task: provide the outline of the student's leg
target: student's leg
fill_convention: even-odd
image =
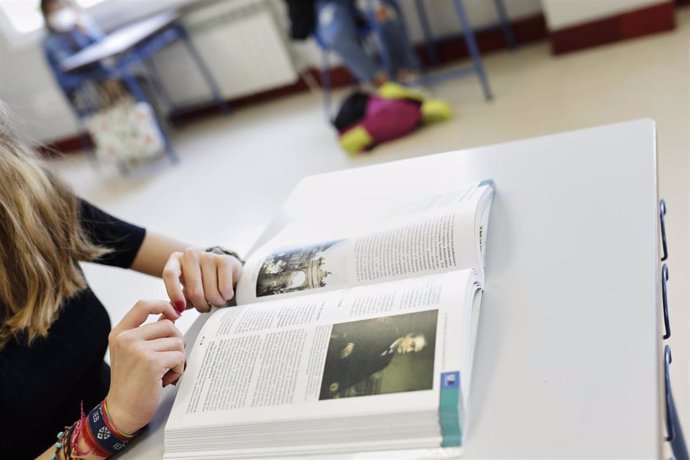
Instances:
[[[375,10],[372,17],[372,12],[368,11],[365,15],[369,21],[376,20],[386,43],[385,48],[388,52],[393,65],[398,70],[415,70],[419,69],[420,65],[417,55],[411,45],[407,36],[402,22],[402,18],[397,9],[397,3],[391,0],[380,0],[372,2]]]
[[[375,84],[381,84],[382,73],[377,68],[376,64],[367,54],[358,40],[358,33],[351,1],[346,0],[320,0],[316,2],[317,21],[316,30],[317,38],[323,45],[334,50],[342,59],[348,68],[360,82],[371,82]]]

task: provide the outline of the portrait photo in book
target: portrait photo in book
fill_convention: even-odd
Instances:
[[[433,385],[434,363],[438,309],[336,324],[332,328],[323,374],[319,400],[425,390],[431,389]]]
[[[259,271],[256,286],[256,296],[259,297],[324,287],[336,276],[340,269],[332,266],[332,260],[329,255],[338,249],[338,245],[342,240],[333,240],[312,245],[282,248],[274,252],[264,260]]]

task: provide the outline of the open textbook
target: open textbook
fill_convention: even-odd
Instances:
[[[399,194],[395,199],[355,201],[351,206],[338,206],[337,212],[301,203],[299,196],[306,186],[296,188],[283,211],[291,215],[288,223],[249,257],[237,288],[237,307],[214,310],[198,335],[165,429],[165,459],[243,458],[354,452],[375,452],[438,448],[458,448],[463,444],[480,302],[484,281],[484,258],[489,215],[494,192],[493,182],[489,180],[466,187],[425,196]]]

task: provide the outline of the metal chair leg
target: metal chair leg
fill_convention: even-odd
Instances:
[[[324,111],[326,119],[330,124],[331,104],[332,95],[331,92],[331,80],[329,60],[329,50],[322,50],[322,54],[321,77],[320,75],[321,84],[324,96]]]
[[[506,12],[505,5],[503,0],[494,0],[495,5],[499,19],[499,23],[507,45],[510,50],[517,50],[517,43],[514,35],[513,30]]]
[[[422,29],[427,53],[431,61],[432,67],[437,67],[440,63],[436,48],[436,42],[432,33],[425,7],[422,3],[423,0],[415,0],[415,5]]]
[[[484,69],[481,57],[475,38],[473,30],[471,28],[462,0],[454,0],[454,5],[460,21],[463,33],[473,64],[473,66],[479,78],[485,98],[488,101],[493,99],[487,76]]]
[[[414,53],[414,47],[410,39],[409,30],[407,26],[407,20],[402,8],[397,0],[391,0],[393,4],[399,19],[400,24],[403,32],[403,38],[406,49],[412,49]],[[423,69],[423,63],[420,62],[420,65]]]
[[[222,96],[221,92],[211,72],[193,44],[185,28],[180,23],[177,28],[179,34],[186,48],[202,74],[208,85],[218,106],[225,115],[229,114],[230,110],[226,101]]]
[[[179,159],[173,148],[168,131],[157,115],[154,117],[157,125],[163,137],[165,145],[165,152],[173,164],[177,163]],[[129,72],[123,72],[123,79],[131,91],[133,97],[137,100],[142,100],[149,101],[133,75]],[[152,108],[153,104],[151,104]]]
[[[79,132],[79,139],[82,149],[89,158],[89,161],[94,169],[99,170],[101,166],[96,154],[96,150],[95,140],[92,140],[86,126],[86,122],[91,110],[95,110],[95,106],[90,98],[88,98],[89,107],[87,108],[82,107],[80,109],[77,102],[69,96],[66,96],[73,114],[76,119]],[[83,99],[81,103],[86,104],[87,99]]]
[[[144,65],[149,75],[149,78],[156,92],[163,100],[170,114],[173,114],[176,108],[171,96],[165,88],[163,82],[155,64],[151,59],[141,59],[141,61]],[[171,117],[172,124],[176,125],[175,119]]]

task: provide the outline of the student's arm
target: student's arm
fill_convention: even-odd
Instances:
[[[223,305],[234,296],[234,288],[241,271],[241,264],[238,259],[230,255],[207,252],[203,249],[193,248],[189,244],[152,232],[114,217],[86,201],[81,200],[80,222],[93,243],[111,250],[93,262],[123,268],[130,268],[149,275],[163,278],[169,298],[180,313],[191,306],[202,312],[210,311],[210,305]]]
[[[177,381],[185,370],[185,346],[183,334],[173,325],[180,316],[167,301],[141,301],[135,305],[112,331],[109,336],[111,363],[111,380],[107,398],[107,413],[114,429],[121,433],[135,433],[150,422],[156,412],[162,388]],[[80,453],[92,450],[86,442],[82,431],[74,440]],[[55,451],[55,445],[42,454],[39,458],[49,460]],[[79,457],[90,460],[104,457],[90,453]],[[150,323],[146,322],[150,315],[159,315],[159,321]],[[63,446],[71,440],[63,439]],[[62,460],[64,451],[57,458]]]
[[[153,276],[162,277],[165,265],[171,254],[175,252],[182,252],[191,245],[160,234],[147,231],[141,246],[131,266],[133,270]]]

